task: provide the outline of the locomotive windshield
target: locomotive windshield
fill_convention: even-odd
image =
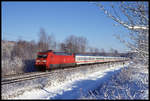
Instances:
[[[47,55],[38,55],[38,58],[47,58]]]

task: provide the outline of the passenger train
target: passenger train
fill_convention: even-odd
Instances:
[[[72,66],[75,66],[87,64],[102,63],[107,62],[120,61],[124,61],[128,59],[124,57],[117,57],[101,56],[86,55],[80,54],[67,53],[63,52],[55,52],[51,50],[47,50],[49,51],[42,52],[38,52],[38,53],[35,64],[36,69],[41,71],[42,70],[49,70],[57,68],[64,68]]]

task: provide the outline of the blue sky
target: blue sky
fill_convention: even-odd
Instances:
[[[90,46],[100,48],[98,49],[104,48],[107,52],[111,48],[113,48],[123,52],[127,49],[121,42],[112,35],[117,34],[121,34],[119,33],[125,34],[126,32],[127,31],[123,28],[118,26],[116,28],[114,25],[115,22],[111,19],[106,16],[97,6],[91,3],[87,2],[2,2],[2,39],[12,40],[16,40],[20,38],[27,41],[34,40],[36,41],[38,38],[38,33],[40,32],[40,28],[44,28],[47,33],[49,34],[53,34],[57,42],[61,42],[65,40],[65,38],[71,35],[81,36],[86,37]]]

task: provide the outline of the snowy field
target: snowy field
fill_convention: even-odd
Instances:
[[[121,71],[121,69],[127,67],[128,64],[124,65],[124,66],[121,64],[116,64],[118,65],[113,65],[109,67],[107,66],[100,66],[102,67],[95,66],[92,70],[90,66],[90,68],[85,70],[83,69],[81,69],[75,72],[69,73],[68,74],[62,81],[58,80],[52,81],[54,82],[50,84],[52,85],[46,86],[45,86],[38,88],[34,88],[26,91],[22,94],[18,96],[14,96],[7,99],[80,99],[90,91],[96,89],[99,85],[105,81],[105,82],[113,75]]]

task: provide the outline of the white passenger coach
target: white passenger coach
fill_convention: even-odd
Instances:
[[[124,57],[116,57],[102,56],[89,56],[85,55],[87,56],[81,55],[76,55],[75,58],[76,63],[79,64],[88,64],[93,63],[106,62],[117,61],[121,61],[125,59]]]

